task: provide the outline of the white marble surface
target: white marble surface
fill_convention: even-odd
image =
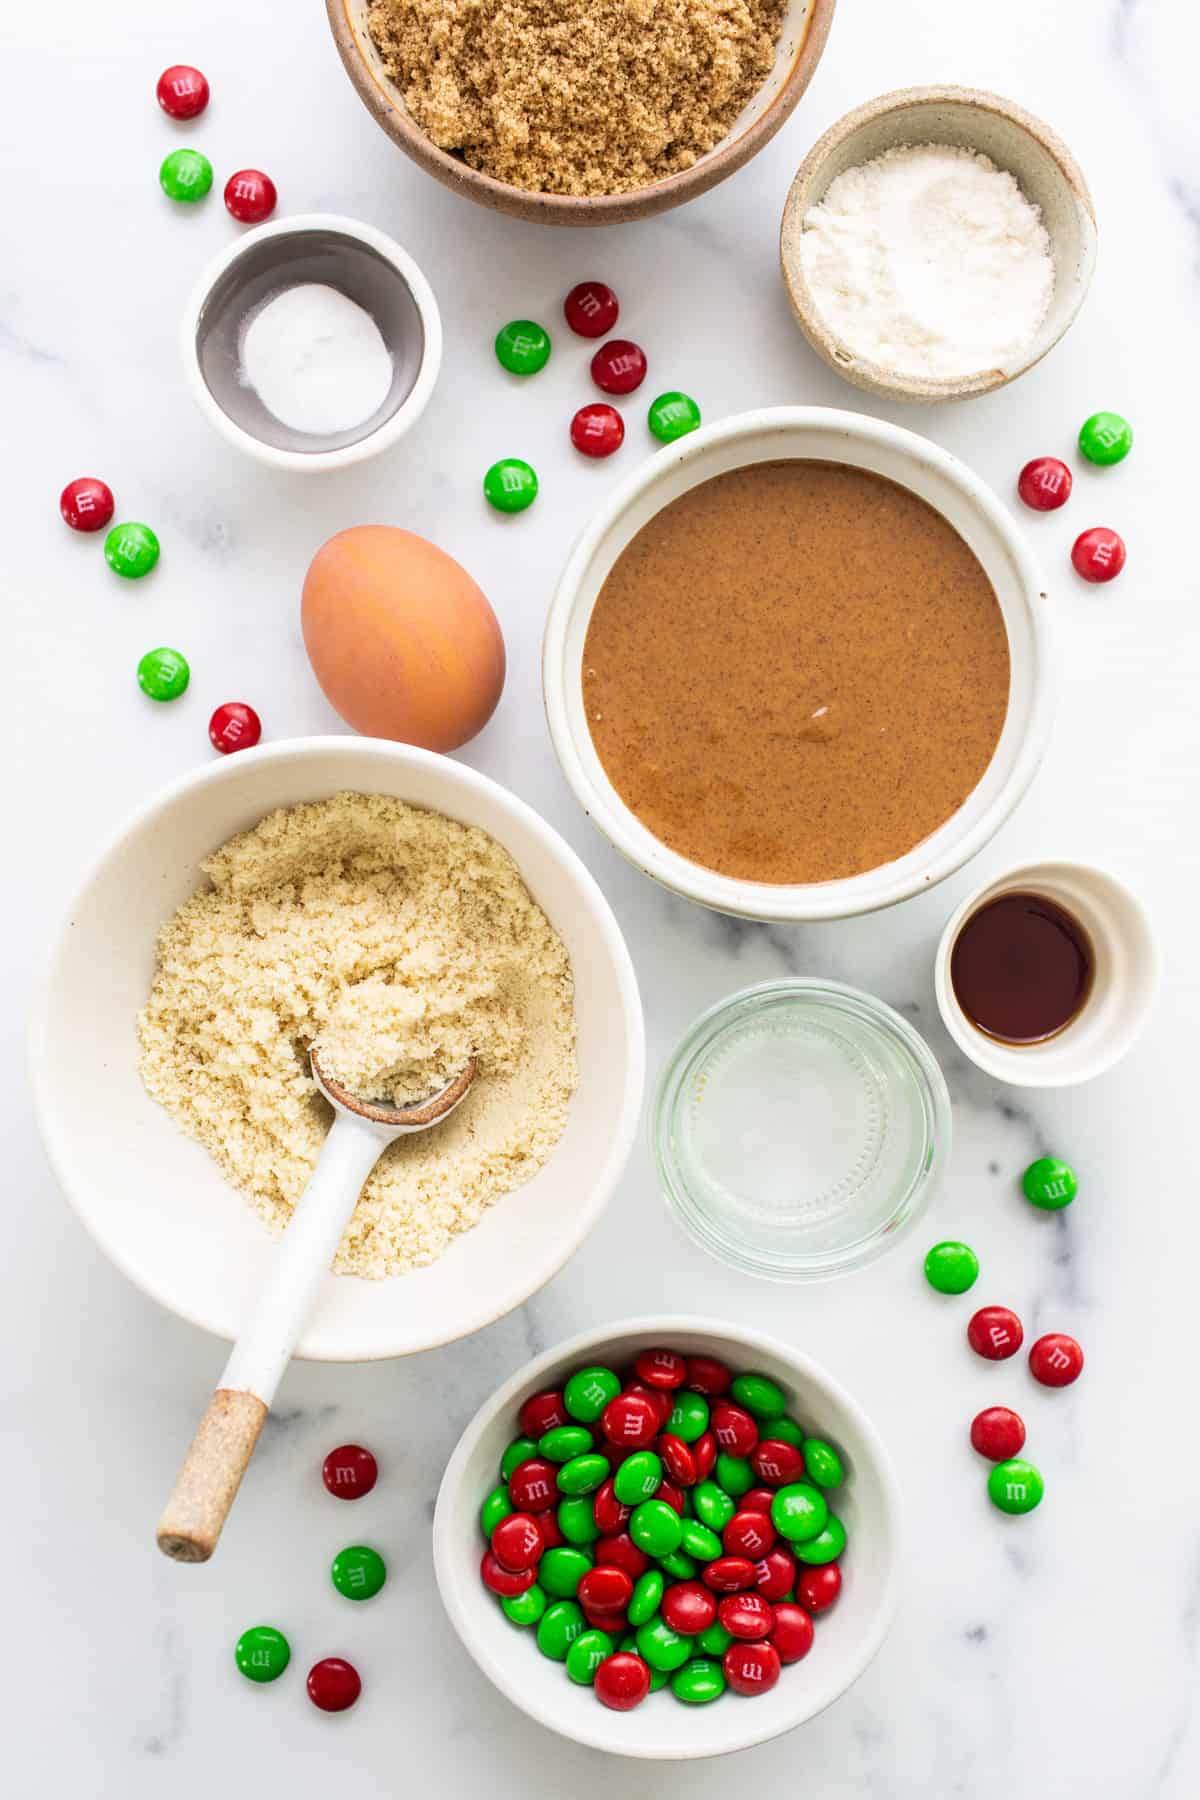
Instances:
[[[478,212],[424,180],[374,127],[342,75],[318,5],[64,0],[4,8],[0,143],[5,251],[0,289],[6,813],[4,1082],[7,1104],[0,1490],[9,1546],[0,1647],[5,1795],[105,1797],[424,1792],[556,1800],[614,1780],[628,1798],[724,1795],[732,1782],[824,1800],[1186,1800],[1200,1791],[1200,1735],[1193,1712],[1200,1605],[1194,1301],[1200,1233],[1194,1200],[1196,783],[1195,346],[1200,205],[1188,9],[1169,0],[1060,0],[1053,8],[843,0],[824,62],[790,126],[748,170],[683,212],[593,236],[556,234]],[[160,780],[204,762],[210,706],[237,695],[261,708],[270,737],[340,728],[309,677],[297,626],[297,590],[310,553],[335,529],[368,519],[417,527],[463,558],[496,602],[512,657],[502,710],[466,756],[546,811],[597,872],[628,935],[644,987],[653,1069],[695,1012],[742,983],[795,969],[850,979],[909,1011],[944,1058],[956,1113],[953,1170],[924,1236],[966,1235],[987,1267],[978,1297],[1014,1303],[1030,1328],[1076,1331],[1089,1354],[1085,1380],[1063,1395],[1034,1391],[1022,1366],[989,1373],[964,1348],[965,1303],[941,1305],[922,1288],[918,1244],[837,1286],[788,1290],[728,1274],[684,1240],[664,1212],[641,1145],[606,1219],[568,1269],[517,1316],[443,1352],[391,1366],[294,1368],[218,1560],[204,1570],[172,1567],[153,1548],[152,1523],[223,1351],[131,1290],[84,1237],[46,1169],[25,1102],[22,1023],[31,963],[87,854]],[[690,388],[710,418],[764,402],[865,403],[812,357],[791,323],[775,267],[776,226],[791,172],[818,132],[853,103],[891,87],[934,80],[977,82],[1021,100],[1061,130],[1090,176],[1101,225],[1101,262],[1084,314],[1061,348],[1011,392],[944,411],[888,411],[962,455],[1006,495],[1027,455],[1068,450],[1078,420],[1099,405],[1127,411],[1139,435],[1132,460],[1111,474],[1082,470],[1067,514],[1020,521],[1043,555],[1059,626],[1062,698],[1053,747],[1032,794],[975,867],[892,914],[813,930],[744,927],[671,901],[622,864],[575,809],[554,764],[541,716],[536,652],[549,589],[568,544],[599,496],[647,447],[636,405],[621,458],[590,467],[564,449],[567,417],[587,395],[586,353],[563,335],[549,372],[525,390],[499,376],[489,346],[496,324],[517,313],[550,318],[571,281],[595,272],[613,281],[659,385]],[[433,1589],[426,1524],[441,1467],[461,1425],[499,1377],[571,1328],[667,1303],[755,1321],[818,1354],[866,1402],[898,1459],[911,1531],[898,1622],[858,1687],[803,1732],[723,1766],[625,1767],[547,1736],[493,1692],[452,1636]],[[429,272],[448,328],[445,374],[418,434],[369,470],[307,483],[258,470],[219,442],[183,394],[175,343],[178,311],[200,264],[236,230],[219,204],[172,210],[155,187],[159,157],[179,140],[205,148],[221,171],[258,163],[276,176],[285,210],[345,210],[394,231]],[[1041,853],[1099,859],[1134,880],[1151,906],[1165,955],[1165,985],[1152,1029],[1124,1066],[1088,1089],[1024,1101],[963,1067],[935,1020],[930,963],[941,921],[971,883]],[[154,523],[165,549],[153,579],[128,589],[55,516],[59,486],[82,470],[107,476],[125,513]],[[1039,1514],[1009,1522],[990,1510],[964,1431],[977,1405],[1017,1401],[1049,1489]],[[350,1614],[323,1576],[331,1552],[360,1534],[386,1551],[393,1578],[380,1602]],[[352,1518],[319,1488],[320,1455],[347,1437],[377,1446],[386,1476]],[[529,456],[545,482],[536,511],[511,525],[487,514],[477,492],[482,467],[506,451]],[[231,1639],[261,1618],[290,1631],[297,1668],[273,1690],[252,1690],[232,1671]],[[1078,1162],[1084,1192],[1066,1216],[1035,1216],[1016,1196],[1017,1171],[1046,1148]],[[340,1721],[318,1716],[301,1694],[307,1660],[338,1650],[355,1657],[368,1683],[361,1705]],[[1065,564],[1074,531],[1105,520],[1126,534],[1130,567],[1112,589],[1085,589]],[[183,57],[206,68],[216,97],[204,121],[176,132],[151,98],[158,69]],[[156,711],[133,688],[136,656],[163,640],[186,649],[195,677],[183,703]]]

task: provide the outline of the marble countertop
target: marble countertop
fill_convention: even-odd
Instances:
[[[734,1782],[817,1800],[1190,1800],[1200,1789],[1196,1695],[1200,1597],[1194,1299],[1200,1229],[1187,1120],[1195,1103],[1196,661],[1194,353],[1200,259],[1199,148],[1185,9],[1165,0],[1061,0],[1052,8],[843,0],[824,61],[791,123],[751,166],[696,204],[643,225],[561,234],[475,210],[425,179],[375,128],[341,72],[320,7],[125,0],[119,9],[62,1],[3,9],[0,157],[6,247],[0,297],[5,523],[0,541],[7,774],[3,1051],[7,1115],[0,1485],[9,1546],[0,1659],[7,1725],[3,1792],[14,1799],[424,1792],[560,1800],[614,1780],[628,1800],[717,1800]],[[311,553],[335,529],[366,520],[414,526],[461,557],[496,603],[511,655],[502,708],[464,757],[532,801],[579,850],[608,893],[638,964],[655,1072],[691,1017],[734,987],[789,971],[825,973],[882,994],[929,1034],[955,1104],[953,1166],[922,1236],[964,1235],[986,1262],[979,1297],[1016,1305],[1030,1330],[1073,1331],[1088,1352],[1085,1379],[1060,1395],[982,1368],[921,1281],[919,1242],[835,1285],[783,1288],[725,1271],[682,1237],[661,1204],[642,1142],[604,1220],[566,1270],[516,1316],[438,1353],[375,1367],[294,1366],[218,1558],[204,1570],[171,1566],[154,1550],[152,1525],[224,1352],[127,1286],[75,1223],[46,1166],[27,1105],[22,1027],[31,970],[85,860],[124,815],[167,778],[207,761],[207,713],[230,696],[256,704],[271,738],[342,729],[310,677],[298,630],[298,588]],[[1119,471],[1082,470],[1067,514],[1021,518],[1050,581],[1062,685],[1053,745],[1031,794],[975,865],[893,913],[805,930],[739,924],[671,899],[629,869],[586,822],[558,774],[541,715],[537,651],[549,590],[569,544],[598,500],[645,449],[639,415],[616,462],[589,466],[566,448],[566,420],[589,391],[578,346],[525,390],[499,376],[489,343],[511,315],[553,318],[566,287],[592,273],[612,281],[659,384],[692,390],[710,420],[750,406],[798,401],[881,411],[959,453],[1007,498],[1027,456],[1067,452],[1080,419],[1104,405],[1133,418],[1138,448]],[[571,1330],[663,1304],[755,1322],[820,1357],[869,1408],[899,1464],[909,1531],[899,1612],[886,1647],[851,1693],[799,1733],[722,1765],[625,1765],[554,1739],[507,1705],[460,1648],[435,1597],[426,1528],[441,1469],[461,1427],[498,1379]],[[791,173],[820,130],[856,102],[893,87],[945,79],[993,87],[1048,119],[1076,151],[1094,191],[1102,245],[1091,298],[1064,344],[1013,390],[950,409],[875,408],[820,364],[793,327],[776,269],[777,224]],[[425,268],[443,305],[448,355],[432,405],[412,439],[367,469],[306,481],[258,469],[217,439],[183,392],[176,341],[180,308],[201,264],[237,230],[219,203],[172,209],[156,190],[157,162],[179,140],[203,147],[221,171],[256,163],[276,177],[284,210],[341,210],[392,231]],[[1152,1027],[1122,1067],[1085,1089],[1028,1098],[974,1073],[952,1049],[933,1007],[931,954],[947,913],[984,876],[1039,855],[1103,861],[1136,885],[1153,912],[1166,974]],[[63,532],[54,501],[65,479],[99,472],[162,537],[163,564],[144,586],[115,585],[94,544]],[[1027,1416],[1048,1499],[1024,1521],[995,1514],[964,1434],[978,1405],[1014,1397]],[[320,1456],[347,1438],[376,1446],[387,1476],[351,1519],[319,1487]],[[347,1535],[367,1535],[392,1565],[385,1596],[350,1617],[324,1572]],[[298,1677],[255,1691],[231,1667],[232,1639],[260,1619],[287,1625]],[[544,479],[536,511],[508,524],[487,513],[478,494],[482,467],[504,452],[528,456]],[[338,1721],[308,1707],[299,1680],[309,1660],[338,1650],[355,1658],[369,1686],[359,1707]],[[158,70],[183,58],[207,70],[215,101],[181,140],[152,102]],[[1019,1170],[1049,1149],[1078,1164],[1083,1191],[1065,1215],[1034,1215],[1017,1196]],[[1130,565],[1111,589],[1085,588],[1066,565],[1074,532],[1100,521],[1125,534]],[[182,703],[154,710],[132,685],[136,657],[160,641],[185,649],[195,676]]]

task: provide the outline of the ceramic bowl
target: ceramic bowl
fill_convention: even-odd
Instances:
[[[1017,804],[1037,769],[1049,732],[1051,705],[1044,617],[1045,589],[1021,534],[992,491],[957,458],[910,431],[869,417],[825,408],[778,408],[746,413],[699,430],[653,455],[618,486],[570,553],[550,609],[543,648],[543,688],[551,737],[565,775],[581,805],[616,847],[652,878],[690,899],[722,912],[754,919],[792,922],[836,918],[873,911],[921,892],[959,868],[989,840]],[[580,674],[585,636],[595,600],[618,555],[653,515],[684,492],[728,470],[789,458],[829,460],[871,470],[912,490],[946,518],[977,556],[992,583],[1005,620],[1012,664],[1008,714],[996,749],[981,782],[941,828],[899,859],[858,875],[818,884],[775,885],[736,879],[704,868],[661,844],[625,804],[612,785],[594,748],[585,715]]]
[[[364,1360],[416,1351],[464,1336],[520,1305],[561,1267],[599,1218],[625,1162],[637,1127],[644,1079],[643,1027],[635,975],[618,926],[595,882],[563,840],[523,802],[463,764],[419,749],[370,739],[309,738],[242,752],[175,781],[117,833],[81,884],[58,935],[31,1017],[32,1084],[37,1115],[51,1162],[65,1193],[102,1249],[144,1291],[177,1314],[229,1340],[235,1336],[264,1280],[274,1242],[246,1200],[226,1184],[215,1163],[144,1091],[138,1073],[135,1022],[152,978],[157,930],[199,883],[199,859],[274,809],[350,790],[394,796],[485,829],[512,854],[530,889],[566,942],[575,973],[580,1077],[565,1132],[535,1177],[503,1198],[437,1262],[403,1277],[380,1281],[328,1276],[298,1354],[330,1361]]]
[[[305,214],[272,221],[233,240],[204,270],[183,313],[181,344],[185,380],[199,409],[227,441],[259,462],[294,473],[318,473],[358,464],[393,446],[414,426],[428,405],[442,361],[442,327],[435,295],[417,264],[399,244],[376,228],[336,214]],[[333,286],[371,315],[393,359],[392,387],[375,413],[356,428],[332,435],[300,434],[275,418],[240,377],[240,338],[248,314],[299,282]]]
[[[896,91],[869,101],[843,117],[820,138],[801,164],[789,192],[781,226],[781,260],[784,280],[795,318],[813,347],[834,370],[859,387],[883,398],[926,402],[969,397],[996,389],[1030,369],[1058,342],[1076,316],[1086,294],[1095,261],[1097,237],[1094,209],[1084,176],[1067,147],[1045,124],[1019,107],[994,94],[958,87],[924,87]],[[1040,207],[1054,262],[1055,288],[1047,316],[1032,343],[1009,364],[950,379],[927,379],[898,373],[862,358],[828,328],[800,265],[800,242],[805,214],[821,200],[835,177],[898,146],[932,142],[977,150],[1014,175],[1027,198]]]
[[[582,1334],[538,1357],[497,1389],[468,1425],[445,1468],[433,1524],[434,1565],[443,1603],[458,1634],[482,1671],[515,1705],[544,1725],[586,1746],[628,1756],[673,1762],[728,1753],[769,1740],[813,1718],[846,1691],[867,1667],[886,1635],[895,1604],[900,1529],[898,1491],[887,1453],[862,1409],[814,1359],[774,1339],[717,1319],[667,1316],[630,1319]],[[752,1700],[728,1693],[713,1705],[689,1708],[662,1691],[628,1714],[600,1706],[591,1688],[572,1684],[561,1664],[541,1656],[530,1633],[512,1626],[480,1579],[479,1507],[496,1480],[502,1453],[515,1434],[517,1409],[536,1391],[560,1386],[569,1371],[590,1363],[627,1366],[642,1348],[666,1344],[688,1354],[710,1354],[737,1371],[758,1370],[783,1385],[792,1411],[810,1433],[829,1439],[842,1454],[848,1475],[833,1504],[848,1530],[848,1547],[841,1561],[843,1587],[834,1609],[816,1620],[816,1641],[807,1659],[784,1668],[776,1687]]]
[[[808,85],[822,54],[833,16],[835,0],[788,0],[773,71],[723,140],[688,169],[632,192],[592,198],[536,193],[518,188],[473,169],[460,157],[436,146],[414,122],[401,93],[386,73],[368,30],[369,0],[326,0],[327,15],[342,62],[360,98],[390,139],[440,183],[486,207],[523,219],[555,225],[605,225],[654,215],[704,193],[749,161],[784,124]]]
[[[1064,1088],[1086,1082],[1112,1067],[1132,1046],[1146,1022],[1157,992],[1159,958],[1150,923],[1138,899],[1108,871],[1073,862],[1050,862],[1011,869],[971,893],[952,914],[942,934],[935,960],[935,992],[944,1025],[960,1049],[983,1071],[1011,1085],[1032,1088]],[[999,1042],[982,1033],[960,1008],[951,979],[951,958],[961,928],[983,905],[1005,893],[1034,893],[1055,902],[1083,927],[1095,958],[1090,992],[1080,1012],[1061,1032],[1043,1042],[1021,1045]]]

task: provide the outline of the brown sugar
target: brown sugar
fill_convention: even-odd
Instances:
[[[581,680],[590,734],[608,777],[627,806],[662,843],[703,867],[746,880],[780,884],[821,882],[852,876],[900,858],[945,822],[981,780],[999,740],[1009,700],[1010,660],[1004,619],[989,578],[969,547],[944,518],[912,492],[870,472],[832,463],[791,461],[732,470],[689,490],[650,519],[619,556],[596,599],[585,642]]]
[[[499,180],[530,191],[581,196],[625,193],[687,168],[720,141],[770,72],[782,23],[785,0],[373,0],[369,14],[370,33],[415,122],[435,144]]]

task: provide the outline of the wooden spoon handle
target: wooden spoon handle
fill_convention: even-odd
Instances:
[[[175,1486],[157,1527],[157,1542],[163,1553],[176,1560],[189,1563],[204,1562],[211,1556],[256,1445],[268,1410],[265,1402],[252,1393],[219,1387],[212,1397],[177,1476]]]

